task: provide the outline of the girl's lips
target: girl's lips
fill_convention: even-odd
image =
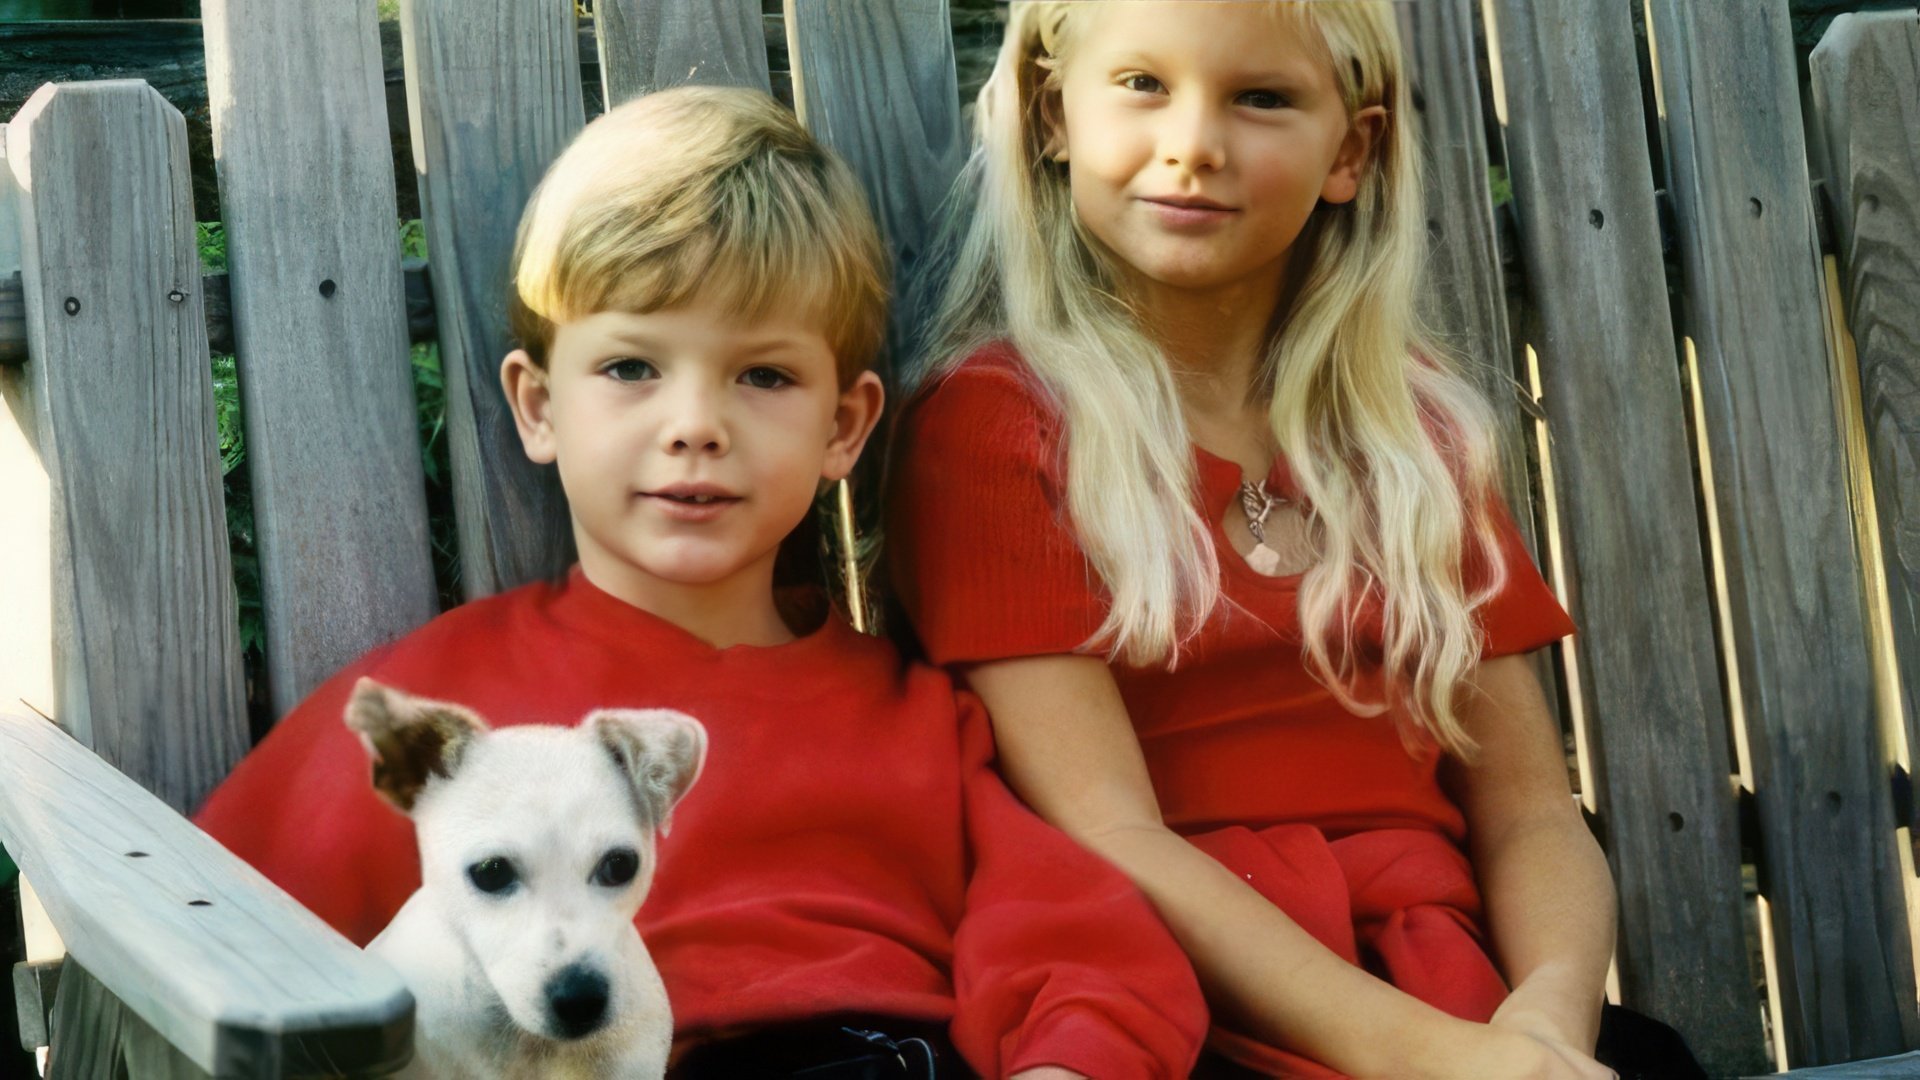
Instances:
[[[706,522],[716,519],[742,500],[738,497],[714,497],[704,502],[694,502],[662,494],[645,493],[644,498],[662,515],[674,520],[689,522]]]
[[[1176,229],[1187,230],[1211,227],[1226,221],[1239,211],[1233,209],[1213,206],[1185,205],[1149,199],[1142,199],[1149,210],[1163,226]]]

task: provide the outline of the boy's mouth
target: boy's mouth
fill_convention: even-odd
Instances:
[[[688,484],[670,486],[642,493],[649,498],[655,500],[672,516],[688,520],[701,520],[741,501],[741,497],[716,485],[702,484]]]

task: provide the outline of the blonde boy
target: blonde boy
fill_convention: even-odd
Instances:
[[[711,741],[702,780],[678,807],[639,926],[666,982],[676,1021],[676,1076],[885,1076],[1184,1077],[1206,1027],[1204,1006],[1187,961],[1145,901],[1111,869],[1029,814],[993,774],[990,728],[975,699],[828,612],[824,600],[776,605],[773,572],[782,541],[809,515],[818,489],[850,472],[882,412],[882,384],[868,368],[884,333],[884,252],[853,175],[771,100],[748,91],[688,88],[650,95],[597,119],[553,165],[523,217],[514,265],[513,328],[522,345],[502,363],[502,383],[528,456],[558,465],[581,561],[563,583],[541,583],[461,607],[344,671],[286,718],[206,805],[199,822],[357,942],[372,938],[419,881],[411,827],[372,795],[363,752],[339,721],[348,690],[362,674],[418,696],[463,704],[500,723],[568,723],[598,707],[675,707],[704,721]]]

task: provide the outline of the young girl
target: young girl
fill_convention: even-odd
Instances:
[[[1182,940],[1215,1006],[1206,1075],[1606,1078],[1614,1073],[1594,1057],[1614,927],[1610,872],[1571,800],[1558,737],[1525,654],[1572,631],[1497,498],[1488,410],[1445,355],[1422,337],[1413,309],[1425,228],[1409,99],[1389,4],[1136,2],[1016,3],[995,72],[982,94],[976,211],[934,322],[932,360],[901,433],[890,536],[901,599],[933,660],[960,668],[991,709],[1003,773],[1033,807],[1134,878]]]

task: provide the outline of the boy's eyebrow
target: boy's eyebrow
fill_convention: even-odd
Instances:
[[[1239,85],[1266,86],[1289,91],[1305,90],[1313,84],[1312,71],[1307,61],[1283,63],[1271,67],[1247,68],[1229,72],[1224,81]],[[1130,51],[1115,55],[1110,66],[1116,69],[1131,67],[1155,68],[1157,60],[1150,52]]]

